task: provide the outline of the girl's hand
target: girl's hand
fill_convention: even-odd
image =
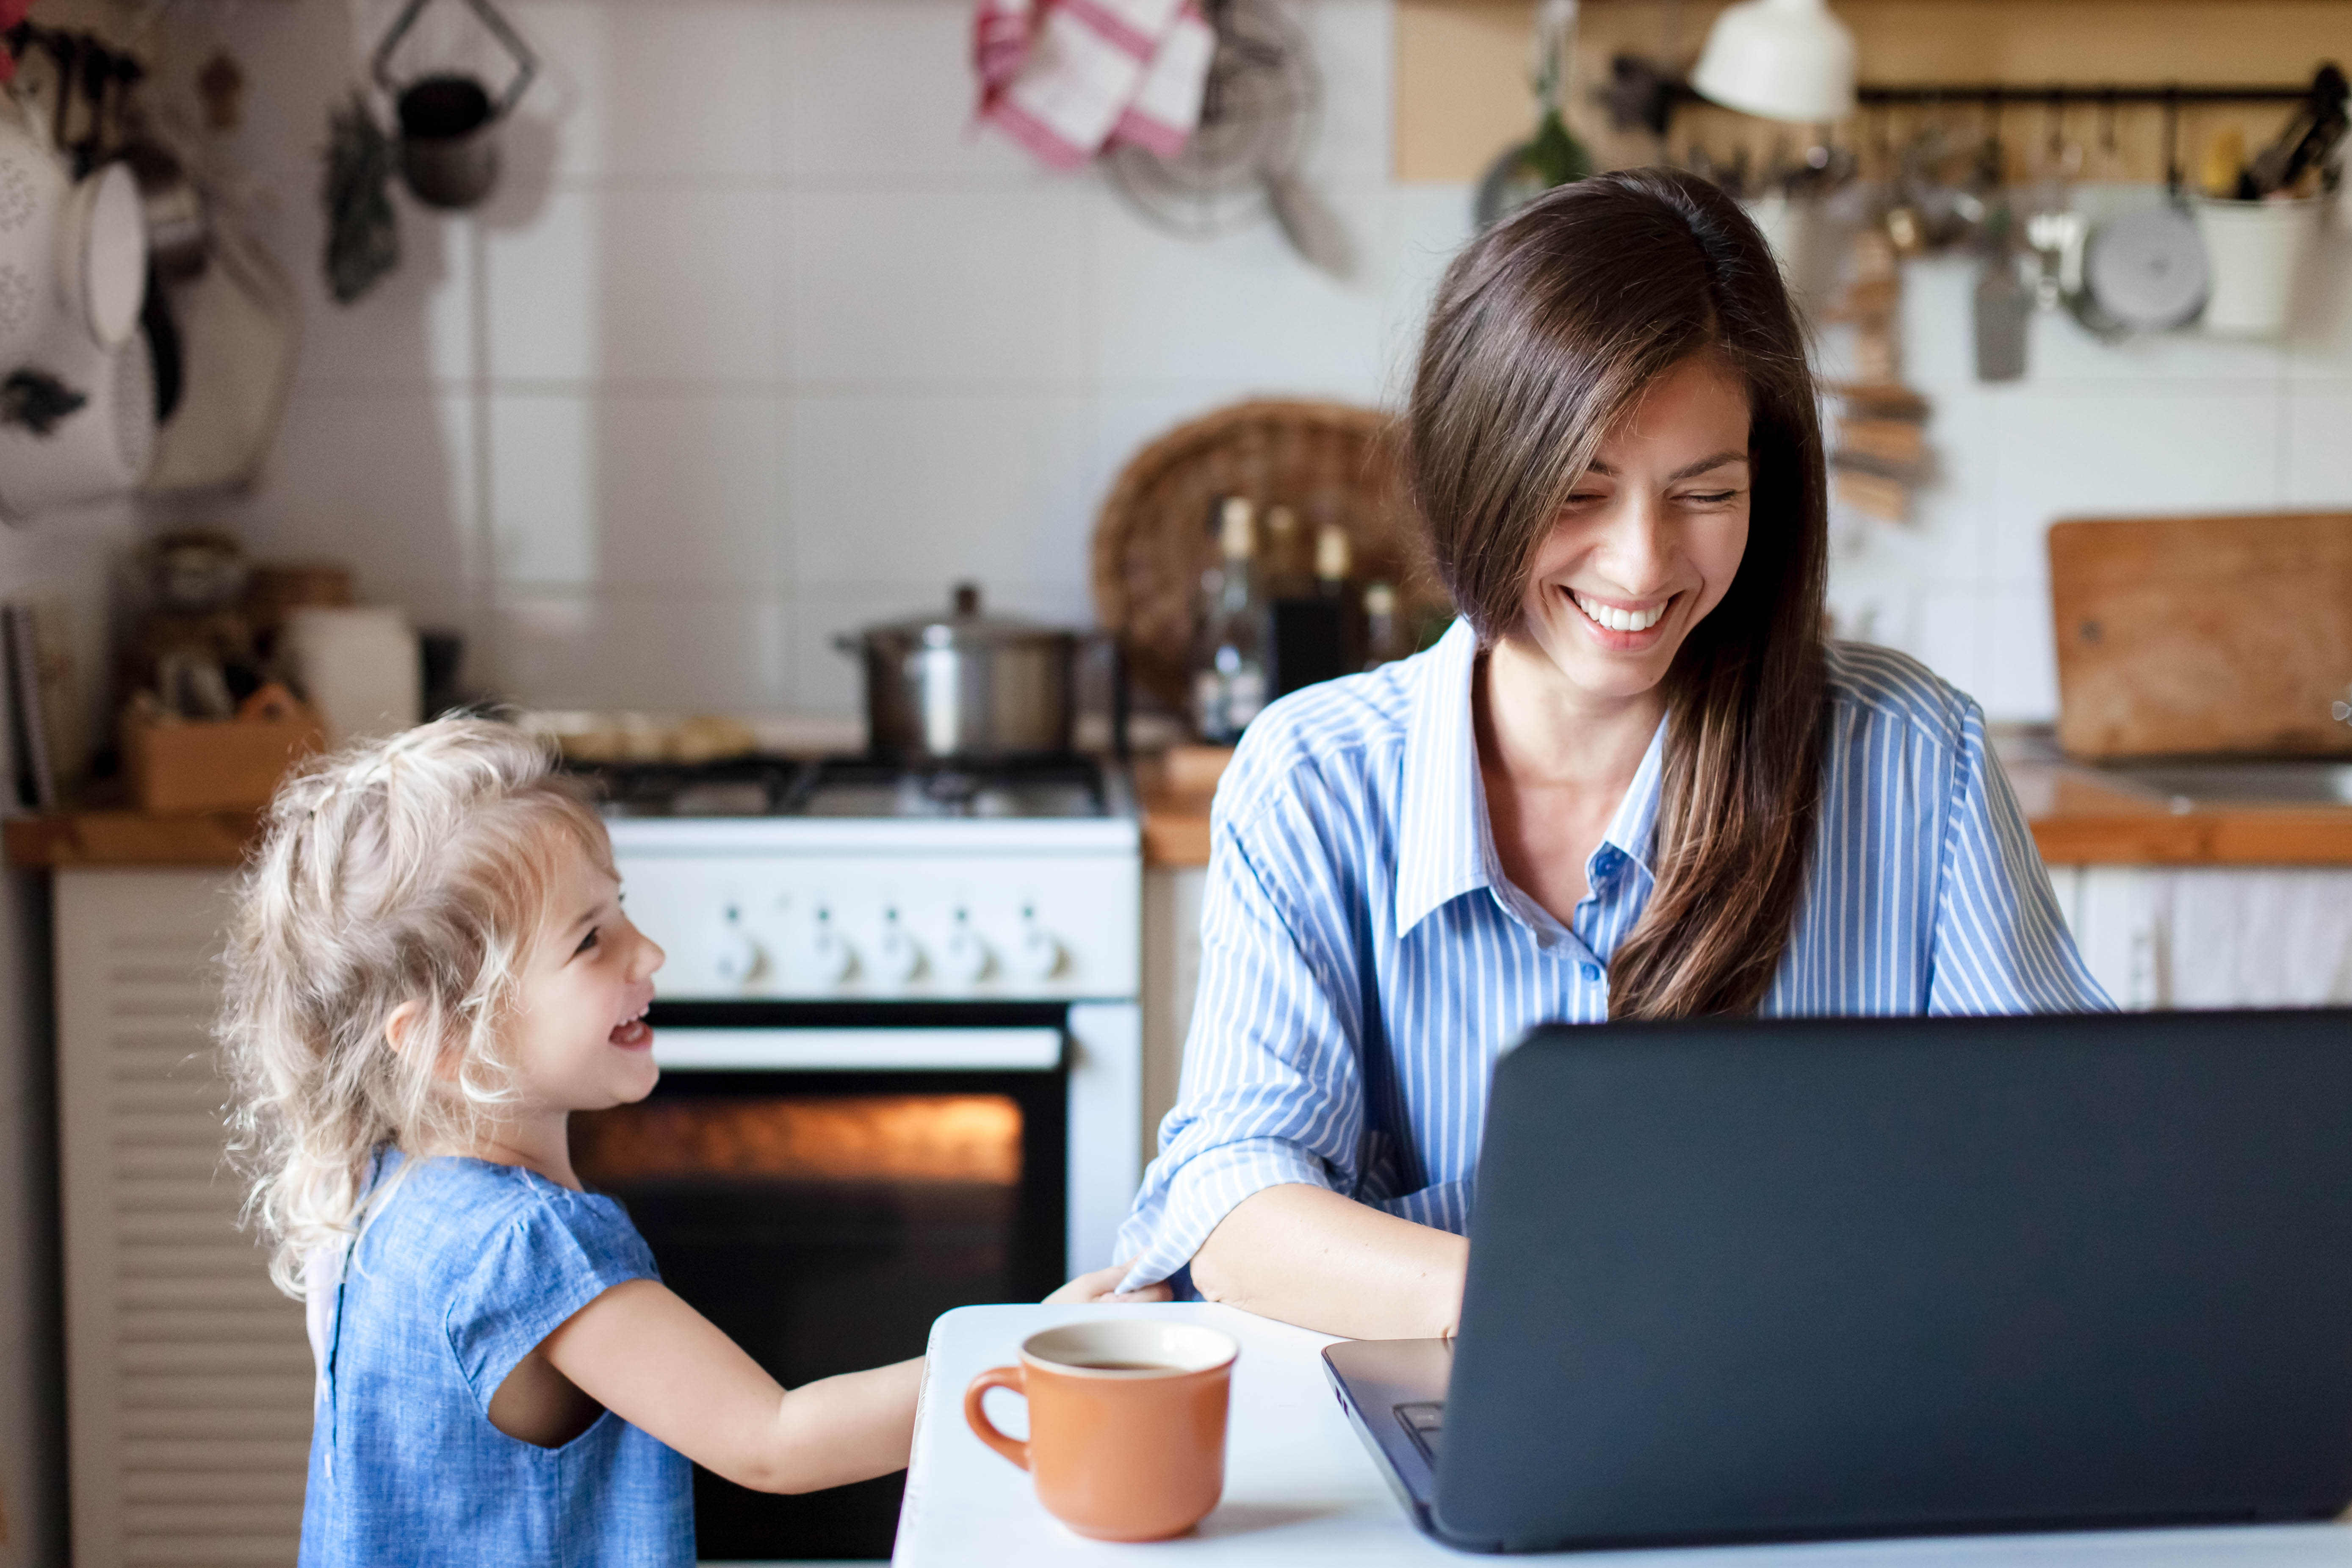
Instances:
[[[1045,1298],[1045,1304],[1076,1304],[1165,1302],[1172,1300],[1172,1292],[1166,1283],[1156,1283],[1130,1292],[1118,1292],[1117,1285],[1132,1266],[1134,1258],[1124,1262],[1084,1274],[1066,1282]]]

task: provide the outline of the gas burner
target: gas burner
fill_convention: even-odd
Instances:
[[[950,811],[968,807],[984,786],[982,780],[968,773],[954,771],[943,771],[919,776],[919,792],[925,799]]]
[[[839,756],[809,761],[761,755],[701,764],[656,763],[583,764],[578,771],[596,780],[604,793],[606,816],[616,818],[803,818],[887,820],[1105,818],[1125,809],[1104,763],[1081,754],[959,766],[911,767],[866,756]]]
[[[779,815],[808,763],[784,757],[751,756],[702,763],[624,763],[572,764],[572,770],[595,782],[604,795],[603,808],[607,817],[761,817]]]
[[[835,757],[817,762],[798,782],[786,814],[816,817],[890,818],[1084,818],[1108,816],[1102,764],[1090,758],[1073,755],[958,766],[911,767],[867,757]]]

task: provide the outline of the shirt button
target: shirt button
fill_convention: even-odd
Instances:
[[[1601,972],[1598,965],[1587,963],[1580,966],[1582,977],[1588,982],[1598,982],[1601,977]]]

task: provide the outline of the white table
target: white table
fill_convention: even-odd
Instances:
[[[2352,1531],[2340,1524],[1948,1538],[1490,1559],[1451,1552],[1421,1536],[1394,1499],[1338,1406],[1317,1352],[1328,1338],[1213,1304],[1169,1304],[1125,1307],[982,1306],[951,1310],[935,1322],[894,1562],[910,1568],[1097,1563],[1213,1563],[1222,1568],[1329,1564],[1572,1563],[1589,1568],[2352,1568]],[[1016,1362],[1019,1342],[1038,1330],[1085,1319],[1142,1313],[1207,1324],[1231,1334],[1243,1347],[1234,1375],[1224,1500],[1193,1534],[1172,1542],[1130,1546],[1088,1542],[1062,1528],[1039,1507],[1026,1475],[980,1444],[963,1420],[962,1391],[980,1370]],[[1017,1395],[991,1394],[991,1415],[1015,1436],[1025,1431]]]

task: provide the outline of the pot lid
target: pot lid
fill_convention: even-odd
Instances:
[[[2208,286],[2208,264],[2203,244],[2191,219],[2168,205],[2120,217],[2102,226],[2091,243],[2086,267],[2089,287],[2098,304],[2118,322],[2136,329],[2159,331],[2180,326],[2194,318],[2205,301]]]
[[[932,647],[987,646],[1011,642],[1066,638],[1075,635],[1071,630],[1010,616],[992,614],[983,609],[980,587],[972,583],[960,583],[951,591],[950,608],[944,613],[926,613],[869,626],[862,633],[866,638],[899,641]]]

